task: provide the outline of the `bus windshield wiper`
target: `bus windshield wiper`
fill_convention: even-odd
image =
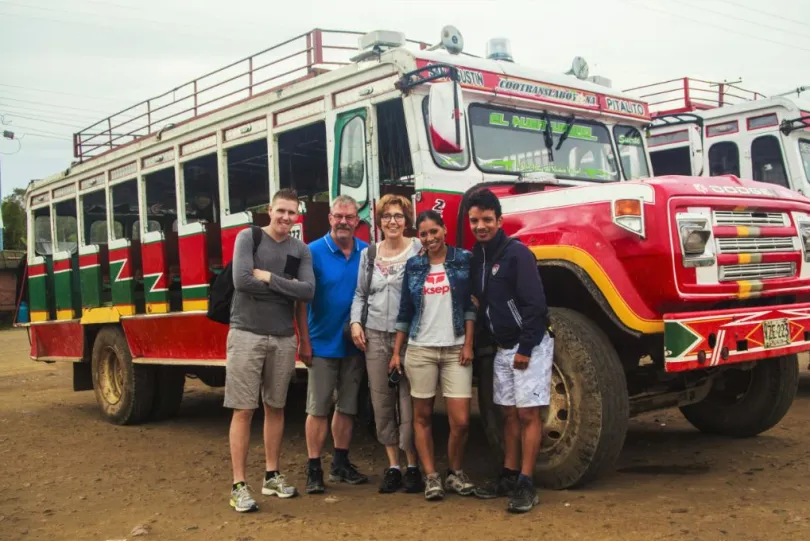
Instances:
[[[544,111],[544,120],[545,124],[544,131],[544,140],[546,148],[549,154],[549,162],[553,163],[554,160],[553,155],[553,140],[551,122],[547,111]]]
[[[562,145],[568,137],[573,127],[575,119],[575,115],[571,115],[571,116],[568,120],[564,131],[561,135],[556,146],[555,150],[560,150]]]

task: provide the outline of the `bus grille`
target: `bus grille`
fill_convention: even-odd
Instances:
[[[745,237],[739,237],[735,238],[717,238],[718,252],[722,254],[747,253],[788,252],[797,250],[792,237],[775,237],[767,238]]]
[[[720,226],[744,226],[753,227],[774,226],[779,227],[789,225],[790,222],[786,213],[774,212],[738,211],[724,211],[714,210],[714,217],[715,225]]]
[[[753,264],[731,265],[721,266],[719,270],[720,274],[720,281],[758,280],[791,277],[794,276],[796,271],[796,264],[792,262],[782,262],[778,263],[767,263]]]

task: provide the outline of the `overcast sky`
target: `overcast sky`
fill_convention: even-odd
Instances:
[[[196,77],[316,27],[364,31],[383,28],[404,32],[408,38],[435,43],[443,24],[453,24],[464,34],[466,52],[483,55],[489,37],[510,38],[516,62],[549,71],[566,72],[575,54],[585,57],[592,73],[607,76],[618,89],[686,76],[716,81],[743,79],[742,86],[769,95],[810,83],[810,1],[806,0],[509,0],[418,1],[296,0],[290,3],[261,0],[0,0],[0,119],[21,141],[0,140],[2,194],[67,168],[72,159],[72,133],[119,110],[166,91]]]

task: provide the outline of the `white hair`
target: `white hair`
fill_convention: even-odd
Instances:
[[[357,201],[352,197],[348,195],[343,194],[338,196],[333,200],[330,210],[334,210],[335,206],[350,205],[354,206],[356,212],[359,207]]]

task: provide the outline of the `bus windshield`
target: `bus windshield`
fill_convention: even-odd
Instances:
[[[476,164],[482,171],[496,173],[550,172],[560,177],[581,180],[605,182],[618,181],[620,177],[609,131],[605,125],[592,121],[533,112],[517,111],[473,104],[468,109]]]

